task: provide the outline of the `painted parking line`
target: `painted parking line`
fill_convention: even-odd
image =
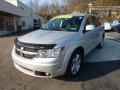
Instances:
[[[106,38],[104,45],[102,49],[95,49],[84,58],[84,62],[102,62],[109,61],[120,60],[120,42],[107,39]]]

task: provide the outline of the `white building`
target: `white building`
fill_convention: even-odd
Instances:
[[[44,23],[44,19],[43,18],[36,15],[29,7],[22,3],[18,0],[0,0],[0,35],[5,34],[11,32],[13,32],[19,30],[26,30],[33,29],[36,23],[40,26],[42,22],[43,23]]]

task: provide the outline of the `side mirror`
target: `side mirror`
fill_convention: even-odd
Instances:
[[[95,29],[95,25],[86,25],[86,31],[90,31],[94,29]]]

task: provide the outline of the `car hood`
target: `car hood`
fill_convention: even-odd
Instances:
[[[69,39],[77,35],[75,34],[78,32],[73,32],[59,31],[54,31],[40,30],[36,30],[38,31],[34,31],[30,33],[25,35],[18,38],[19,41],[27,43],[42,44],[57,44],[63,42],[65,42],[65,40]]]

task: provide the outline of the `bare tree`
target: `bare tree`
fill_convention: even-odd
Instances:
[[[28,5],[32,8],[33,11],[40,15],[44,17],[48,16],[52,16],[53,17],[57,15],[66,13],[70,13],[75,11],[86,12],[88,11],[88,4],[90,1],[95,5],[120,5],[120,0],[54,0],[54,2],[50,3],[44,1],[42,5],[39,5],[40,0],[30,0]]]
[[[34,11],[37,15],[39,12],[39,8],[40,8],[39,4],[39,0],[31,0],[28,2],[28,6],[32,9],[33,13]]]

